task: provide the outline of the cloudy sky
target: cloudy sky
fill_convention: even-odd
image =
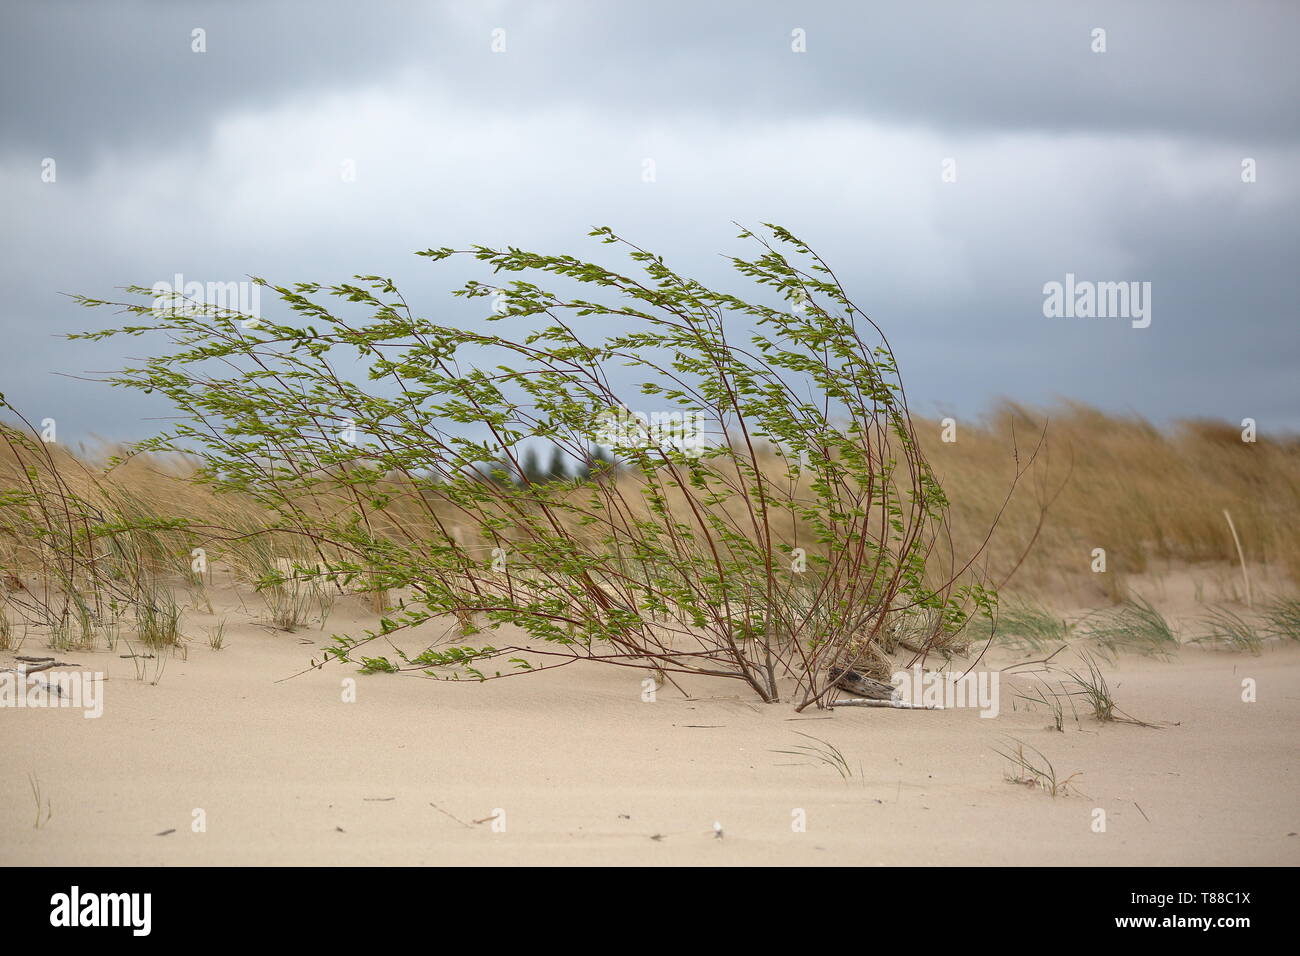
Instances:
[[[914,404],[924,411],[977,416],[1003,396],[1038,404],[1069,398],[1156,419],[1255,417],[1262,430],[1300,428],[1300,338],[1295,290],[1300,159],[1300,5],[1293,3],[1150,3],[568,2],[75,2],[6,0],[0,8],[0,206],[3,210],[0,390],[33,419],[56,418],[62,437],[143,437],[166,408],[76,377],[113,369],[144,345],[65,343],[62,333],[110,323],[112,315],[76,308],[60,292],[110,296],[114,287],[172,279],[341,280],[357,272],[393,275],[420,312],[441,318],[451,280],[412,251],[480,242],[597,255],[585,231],[605,223],[703,280],[723,280],[720,252],[745,252],[731,223],[782,222],[818,248],[895,345]],[[1045,317],[1043,286],[1070,273],[1080,281],[1150,283],[1150,326],[1136,329],[1127,317]]]

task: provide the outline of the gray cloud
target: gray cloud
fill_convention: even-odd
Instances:
[[[1258,418],[1264,427],[1300,427],[1293,379],[1300,349],[1293,289],[1300,148],[1292,55],[1300,14],[1292,4],[945,4],[869,7],[857,4],[235,4],[135,3],[10,4],[0,36],[0,191],[6,211],[0,390],[39,417],[55,415],[66,435],[140,436],[165,408],[56,374],[109,369],[146,346],[68,344],[57,335],[110,320],[72,307],[58,291],[97,293],[181,274],[196,278],[338,279],[360,270],[393,274],[428,314],[448,308],[446,279],[409,253],[435,243],[503,242],[598,255],[581,237],[592,223],[609,223],[705,279],[723,279],[716,251],[737,251],[729,220],[784,222],[821,249],[894,342],[918,404],[977,413],[999,394],[1039,402],[1061,395],[1162,418],[1195,415]],[[1122,321],[1045,319],[1041,286],[1069,272],[1091,279],[1152,281],[1155,313],[1151,329],[1133,330]],[[207,29],[208,53],[190,52],[191,28]],[[1242,184],[1240,161],[1256,158],[1260,181]],[[1089,52],[1092,28],[1107,29],[1107,53]],[[807,30],[808,53],[791,53],[790,30]],[[39,181],[45,156],[58,161],[58,183]],[[490,53],[490,30],[505,28],[507,53]],[[955,158],[958,182],[940,182],[940,161]],[[356,162],[357,182],[340,183],[342,160]],[[654,159],[657,181],[641,182],[644,159]]]
[[[669,119],[690,113],[759,121],[776,116],[851,115],[959,130],[1156,131],[1259,142],[1295,141],[1300,78],[1292,62],[1300,8],[1286,2],[1053,5],[1034,2],[889,4],[757,2],[623,4],[568,2],[441,4],[317,2],[222,3],[139,0],[110,4],[79,2],[9,5],[0,46],[0,119],[4,142],[76,149],[194,135],[222,113],[274,105],[301,92],[356,88],[409,70],[490,110],[512,111],[532,105],[575,106],[600,114],[637,113]],[[490,29],[506,29],[509,56],[487,56]],[[207,31],[208,53],[192,55],[188,35],[195,26]],[[807,56],[791,56],[789,39],[795,27],[807,32]],[[1102,57],[1090,51],[1090,31],[1106,29],[1109,50]]]

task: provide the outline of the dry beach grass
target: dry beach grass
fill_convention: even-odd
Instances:
[[[131,532],[94,572],[34,544],[12,521],[0,546],[7,603],[0,667],[17,655],[53,655],[104,675],[105,716],[86,721],[74,710],[3,709],[2,760],[14,769],[0,784],[0,861],[7,863],[883,863],[1300,863],[1294,734],[1300,714],[1300,638],[1297,594],[1300,443],[1265,439],[1249,445],[1222,426],[1184,425],[1168,430],[1074,406],[1046,414],[1009,405],[985,423],[959,423],[957,443],[940,443],[937,421],[917,426],[954,506],[954,534],[976,536],[1002,504],[1012,467],[1012,431],[1022,454],[1046,425],[1047,441],[983,554],[990,580],[1004,583],[992,648],[977,625],[929,666],[1001,669],[1000,717],[987,721],[974,711],[836,710],[795,715],[788,706],[764,706],[729,683],[697,677],[647,695],[641,672],[581,664],[535,680],[448,685],[335,665],[303,672],[334,632],[374,625],[377,609],[399,595],[342,593],[317,584],[254,587],[293,549],[289,538],[247,536],[268,521],[251,503],[194,488],[180,463],[140,458],[105,472],[102,457],[48,447],[47,468],[21,469],[13,452],[0,459],[5,493],[41,482],[95,504],[107,524],[127,515],[185,516],[194,526]],[[121,614],[59,629],[33,611],[59,593],[62,573],[71,587],[104,577]],[[456,632],[456,621],[432,621],[392,639],[410,653]],[[174,628],[145,633],[139,607],[158,611],[164,591],[178,610]],[[1243,576],[1223,510],[1230,511],[1249,566],[1253,603],[1246,606]],[[395,512],[390,533],[420,536],[419,511]],[[196,545],[211,559],[202,574],[190,571]],[[1107,572],[1092,572],[1094,547],[1106,548]],[[43,811],[34,807],[28,772],[37,774]],[[902,668],[914,655],[896,645],[892,662]],[[1095,810],[1106,811],[1107,830],[1095,831]],[[1258,696],[1244,703],[1245,680]]]

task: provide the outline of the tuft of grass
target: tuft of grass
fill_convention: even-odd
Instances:
[[[105,638],[107,649],[111,652],[115,651],[118,643],[121,638],[122,623],[121,610],[116,601],[112,601],[109,606],[107,614],[100,622],[100,628]]]
[[[44,620],[49,632],[48,645],[51,649],[63,652],[78,650],[93,650],[96,642],[95,625],[95,616],[85,597],[74,588],[68,587],[60,602],[47,604],[42,608]]]
[[[1196,638],[1195,642],[1223,646],[1235,651],[1243,651],[1258,656],[1262,651],[1263,636],[1255,626],[1230,610],[1222,608],[1213,608],[1201,621],[1208,632]]]
[[[310,611],[313,601],[312,594],[297,581],[288,581],[283,584],[270,585],[261,592],[267,603],[271,622],[277,629],[289,632],[293,632],[307,625],[311,618]]]
[[[1265,606],[1264,614],[1267,625],[1267,634],[1271,637],[1300,641],[1300,599],[1292,598],[1279,598],[1271,601]]]
[[[165,667],[165,652],[160,649],[155,653],[137,653],[129,642],[125,643],[135,672],[135,680],[142,682],[148,682],[153,686],[157,686],[161,681]]]
[[[93,650],[96,643],[96,619],[89,603],[78,593],[74,591],[72,595],[73,599],[73,611],[72,620],[76,627],[75,633],[66,649],[71,650]]]
[[[1093,716],[1100,722],[1105,723],[1115,720],[1115,703],[1107,682],[1095,660],[1085,654],[1085,660],[1088,670],[1086,676],[1074,671],[1067,672],[1070,678],[1079,689],[1077,693],[1081,694],[1092,708]]]
[[[152,648],[172,647],[182,644],[181,622],[182,610],[171,590],[163,586],[156,585],[143,590],[135,609],[138,637],[145,646]]]
[[[1033,688],[1031,693],[1016,695],[1021,699],[1034,704],[1040,704],[1046,707],[1053,717],[1053,729],[1059,732],[1064,732],[1064,713],[1065,703],[1069,702],[1076,724],[1078,720],[1078,715],[1073,703],[1073,698],[1063,682],[1061,686],[1061,693],[1057,693],[1048,683],[1040,678],[1039,682],[1041,686]]]
[[[59,651],[66,651],[70,649],[74,639],[70,618],[65,614],[50,613],[46,619],[46,626],[48,630],[48,637],[47,644],[51,649]]]
[[[1030,653],[1040,653],[1055,645],[1065,643],[1069,638],[1071,627],[1067,621],[1044,607],[1027,602],[1019,602],[999,608],[994,636],[997,643],[1010,649]]]
[[[1180,645],[1168,621],[1145,599],[1134,596],[1116,608],[1095,612],[1082,622],[1084,637],[1095,643],[1103,654],[1112,659],[1121,653],[1128,652],[1166,660],[1176,653]]]
[[[1074,693],[1083,697],[1092,709],[1094,717],[1100,722],[1123,722],[1151,728],[1157,726],[1131,716],[1117,707],[1107,682],[1097,662],[1092,656],[1085,653],[1083,658],[1087,668],[1086,675],[1075,670],[1066,672],[1071,681],[1078,689]]]
[[[812,744],[794,745],[793,749],[787,750],[775,750],[771,752],[802,757],[812,757],[834,769],[845,780],[852,778],[852,770],[846,759],[840,750],[828,742],[807,734],[796,732],[800,736],[812,741]]]
[[[208,636],[208,642],[211,649],[216,650],[221,650],[225,646],[224,631],[226,625],[226,621],[223,617],[218,623],[207,628]]]
[[[332,588],[328,582],[317,580],[314,584],[315,600],[319,616],[319,622],[322,630],[326,628],[327,623],[337,599],[337,590]]]
[[[1041,751],[1012,737],[1007,749],[994,748],[994,752],[1011,762],[1012,768],[1005,774],[1008,782],[1043,790],[1053,797],[1070,795],[1074,779],[1082,774],[1076,772],[1063,779],[1058,779],[1053,763]],[[1014,750],[1009,746],[1014,743]],[[1026,754],[1027,749],[1031,755]]]
[[[288,556],[278,550],[276,541],[265,533],[247,536],[228,556],[238,575],[254,586],[266,604],[269,622],[275,629],[292,632],[307,625],[312,616],[311,611],[320,590],[303,569],[311,565],[313,560],[306,553],[290,548]],[[322,606],[320,615],[325,616],[328,611]]]

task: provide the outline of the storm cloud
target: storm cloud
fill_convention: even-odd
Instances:
[[[0,390],[33,418],[56,417],[63,436],[141,437],[167,408],[86,380],[147,345],[68,343],[60,335],[110,321],[75,307],[61,292],[106,296],[117,286],[172,278],[336,281],[361,271],[392,275],[425,315],[450,307],[447,278],[410,253],[431,246],[503,243],[592,255],[587,229],[606,223],[701,279],[727,281],[719,252],[741,251],[732,223],[781,222],[815,246],[892,340],[916,406],[976,416],[1000,396],[1044,404],[1062,396],[1165,421],[1180,417],[1257,418],[1262,430],[1300,427],[1295,384],[1300,351],[1294,288],[1300,160],[1300,74],[1294,66],[1300,11],[1294,4],[786,3],[31,3],[5,4],[0,43],[0,194],[5,212]],[[1110,318],[1046,318],[1043,287],[1066,278],[1151,283],[1151,326]]]

